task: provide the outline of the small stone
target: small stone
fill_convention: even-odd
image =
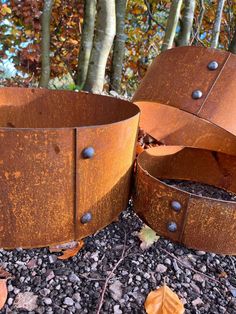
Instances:
[[[73,283],[81,281],[80,280],[80,279],[75,273],[71,273],[69,276],[69,281]]]
[[[180,270],[180,269],[175,259],[173,262],[173,266],[176,272],[179,272]]]
[[[193,276],[193,280],[198,281],[196,282],[201,282],[201,283],[205,281],[202,275],[198,274],[194,274]]]
[[[201,299],[201,298],[198,297],[198,298],[192,301],[192,305],[195,307],[204,303],[203,302]]]
[[[77,310],[81,310],[82,307],[81,306],[79,302],[77,302],[75,303],[75,307]]]
[[[144,273],[144,278],[146,279],[148,279],[152,276],[148,273]]]
[[[64,304],[70,306],[74,305],[74,302],[72,298],[68,297],[67,296],[64,300]]]
[[[34,259],[32,259],[27,263],[27,267],[30,269],[32,269],[36,267],[37,267],[37,260],[33,258]]]
[[[55,275],[53,271],[52,270],[48,270],[46,273],[46,281],[49,281],[55,277]]]
[[[54,253],[54,255],[49,255],[49,261],[51,264],[56,262],[57,261],[57,257]]]
[[[46,288],[42,289],[38,292],[44,297],[47,296],[49,293],[50,295],[50,290]]]
[[[76,292],[78,293],[74,293],[72,297],[75,301],[80,302],[81,300],[81,298],[80,293]]]
[[[207,270],[206,266],[204,264],[200,269],[201,272],[205,273]]]
[[[141,281],[143,279],[138,275],[135,277],[137,281]]]
[[[156,271],[160,273],[165,273],[167,271],[167,267],[166,266],[162,264],[158,264],[156,268]]]
[[[200,288],[193,282],[191,282],[190,285],[196,293],[200,294],[201,292]]]
[[[44,298],[43,300],[46,305],[51,305],[52,304],[52,300],[49,298]]]
[[[165,264],[169,266],[171,266],[172,263],[170,259],[168,258],[167,257],[164,261]]]
[[[116,301],[120,300],[122,296],[122,284],[119,280],[115,280],[117,281],[113,281],[115,282],[109,286],[109,289],[111,293],[112,298]]]
[[[122,310],[121,312],[120,307],[119,305],[115,305],[113,308],[114,312],[112,313],[117,314],[122,314]]]
[[[10,307],[13,303],[13,298],[8,298],[8,302],[7,300],[8,305],[10,305]]]
[[[196,255],[201,256],[205,255],[207,253],[204,251],[196,251]]]

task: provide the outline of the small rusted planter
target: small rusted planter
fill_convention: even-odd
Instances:
[[[38,247],[80,239],[94,232],[112,222],[122,210],[126,208],[130,192],[130,182],[135,154],[135,148],[139,116],[139,109],[131,103],[110,97],[65,91],[51,91],[42,89],[2,88],[0,92],[0,232],[0,247],[8,248],[21,247]]]

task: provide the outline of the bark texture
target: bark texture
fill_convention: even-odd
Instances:
[[[180,12],[183,0],[173,0],[171,6],[169,16],[168,18],[166,30],[163,43],[162,46],[161,51],[164,51],[168,49],[172,48],[174,39],[175,37],[176,29],[178,22],[180,14]]]
[[[42,16],[42,29],[41,50],[41,75],[39,85],[41,87],[48,87],[48,85],[50,78],[50,27],[51,13],[54,0],[45,0],[44,3],[43,11]]]
[[[76,84],[82,88],[83,88],[84,84],[86,80],[88,69],[91,52],[93,43],[94,31],[95,22],[96,10],[96,6],[97,0],[85,0],[84,17],[81,42],[78,60],[78,68],[77,75]]]
[[[236,54],[236,30],[235,30],[232,40],[229,47],[229,51],[235,54]]]
[[[219,37],[220,31],[221,21],[225,0],[218,0],[218,4],[216,13],[216,17],[213,28],[212,33],[211,49],[212,48],[216,48],[218,47]]]
[[[112,63],[111,76],[111,89],[116,91],[119,93],[120,91],[122,75],[123,63],[125,51],[125,46],[126,36],[124,33],[126,8],[127,0],[116,0],[116,34],[114,42],[113,53]]]
[[[190,44],[190,39],[192,30],[194,15],[195,8],[196,2],[195,0],[184,0],[184,6],[185,4],[183,16],[182,25],[181,31],[177,42],[178,46],[186,46]]]
[[[111,49],[116,31],[116,25],[115,0],[97,0],[97,17],[94,37],[93,41],[93,45],[90,58],[88,70],[86,81],[83,89],[95,93],[99,93],[103,90],[105,72],[106,64],[109,53]]]

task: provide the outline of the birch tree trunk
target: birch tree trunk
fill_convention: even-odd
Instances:
[[[178,22],[180,14],[180,12],[183,0],[173,0],[171,6],[169,16],[168,18],[166,30],[163,43],[161,49],[161,51],[164,51],[168,49],[172,48],[175,35]]]
[[[229,51],[235,54],[236,54],[236,30],[235,30],[232,40],[229,47]]]
[[[183,23],[179,37],[177,42],[178,46],[186,46],[190,44],[190,39],[192,30],[194,15],[195,8],[196,2],[195,0],[184,0],[184,5],[185,5],[183,17]]]
[[[218,0],[218,4],[217,8],[216,17],[213,28],[212,33],[211,49],[212,48],[216,48],[218,47],[219,37],[220,31],[221,21],[225,0]]]
[[[96,12],[96,6],[97,0],[85,0],[84,17],[81,42],[79,54],[78,59],[78,64],[77,77],[76,84],[82,88],[83,88],[84,84],[86,80],[88,69],[91,52],[93,43],[94,31],[95,20]]]
[[[114,38],[116,31],[116,27],[115,0],[97,0],[97,17],[93,45],[91,53],[86,81],[84,86],[84,90],[93,92],[94,93],[99,93],[103,90],[105,71],[107,59],[113,43]]]
[[[124,33],[126,8],[127,0],[116,0],[116,36],[114,41],[113,54],[112,62],[111,75],[111,89],[117,91],[118,93],[120,92],[120,88],[122,76],[123,61],[125,52],[125,46],[126,36]]]
[[[51,13],[54,0],[44,0],[44,4],[42,16],[42,28],[41,49],[41,75],[39,85],[41,87],[48,87],[48,85],[50,78],[50,27]]]

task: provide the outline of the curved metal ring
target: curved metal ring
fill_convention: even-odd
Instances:
[[[231,192],[236,193],[236,156],[232,156],[216,152],[200,149],[175,146],[161,146],[144,152],[138,157],[134,203],[134,208],[138,215],[160,235],[181,243],[191,248],[225,254],[236,254],[236,202],[230,201],[224,201],[195,195],[169,185],[161,181],[161,179],[172,179],[189,180],[215,186]],[[181,208],[177,211],[173,209],[173,201],[178,202]],[[169,228],[170,223],[177,225],[175,230]]]
[[[121,211],[127,206],[129,195],[139,117],[139,109],[131,103],[111,97],[65,91],[56,91],[41,89],[9,88],[0,88],[0,243],[0,247],[8,248],[23,247],[38,247],[80,239],[94,232],[112,222]]]

